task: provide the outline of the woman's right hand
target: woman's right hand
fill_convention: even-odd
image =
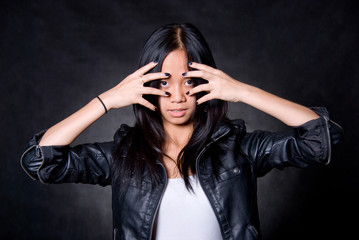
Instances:
[[[119,108],[127,106],[134,104],[140,104],[150,109],[155,111],[156,107],[144,98],[143,97],[144,94],[149,94],[163,96],[168,96],[165,91],[151,87],[145,87],[144,83],[154,80],[159,79],[163,79],[168,78],[170,74],[166,73],[159,72],[155,73],[151,73],[145,74],[159,63],[155,62],[150,62],[152,63],[147,64],[128,76],[117,85],[111,89],[103,93],[99,96],[102,100],[106,106],[108,110],[115,108]]]

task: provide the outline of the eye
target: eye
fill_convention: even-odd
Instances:
[[[160,84],[161,87],[165,87],[168,86],[168,82],[166,81],[161,81]]]
[[[185,83],[185,85],[193,85],[194,83],[194,81],[192,80],[187,80]]]

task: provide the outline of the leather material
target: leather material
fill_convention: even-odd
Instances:
[[[314,108],[321,117],[294,128],[290,133],[274,133],[262,131],[247,132],[243,120],[236,120],[222,124],[213,134],[212,140],[201,152],[197,159],[197,173],[203,189],[217,217],[222,233],[223,239],[244,240],[261,239],[258,214],[257,199],[257,177],[263,176],[275,167],[281,169],[287,166],[291,166],[303,168],[307,166],[330,163],[331,145],[339,142],[343,131],[339,125],[331,121],[325,108]],[[113,227],[113,239],[151,239],[153,224],[167,181],[164,166],[158,161],[158,168],[162,175],[162,182],[158,185],[153,187],[149,173],[145,168],[141,186],[137,185],[134,179],[130,179],[129,185],[125,194],[121,198],[118,191],[122,186],[121,177],[115,179],[110,176],[114,167],[112,154],[118,144],[131,128],[125,124],[115,134],[113,141],[102,143],[84,144],[73,147],[67,146],[37,146],[45,130],[35,135],[30,141],[27,149],[21,158],[21,164],[25,171],[33,178],[45,183],[61,183],[68,182],[105,185],[112,185]],[[211,161],[215,158],[220,159],[221,164],[218,168],[218,178],[214,176]]]

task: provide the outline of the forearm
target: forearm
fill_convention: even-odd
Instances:
[[[220,70],[199,63],[191,62],[190,66],[196,70],[187,72],[184,76],[190,78],[195,77],[204,79],[208,81],[208,84],[201,84],[192,89],[189,94],[192,95],[201,92],[206,92],[208,93],[196,101],[201,104],[212,99],[219,99],[231,102],[243,102],[268,114],[276,118],[290,126],[298,126],[308,121],[319,118],[317,114],[308,108],[303,106],[276,96],[260,89],[238,81],[228,75]]]
[[[156,66],[158,62],[151,62],[128,76],[117,85],[111,89],[99,95],[100,99],[102,100],[108,111],[114,108],[120,108],[134,104],[140,104],[152,110],[155,110],[155,106],[151,103],[142,97],[144,94],[148,94],[164,96],[168,96],[164,91],[150,87],[145,87],[143,83],[160,79],[168,78],[170,74],[166,74],[159,72],[146,74],[149,70]],[[73,142],[81,133],[98,119],[105,113],[105,109],[99,99],[95,98],[82,108],[67,118],[50,128],[43,136],[39,144],[42,145],[67,145]]]
[[[276,118],[284,123],[289,126],[298,126],[308,121],[315,119],[320,117],[315,112],[308,108],[299,104],[295,103],[279,97],[255,87],[242,83],[240,83],[242,91],[244,92],[242,96],[241,101],[270,115]]]
[[[96,98],[95,98],[89,102],[89,103],[79,110],[60,122],[48,129],[40,141],[39,145],[43,146],[54,145],[67,145],[72,143],[81,133],[98,119],[104,114],[105,114],[105,110],[100,101]]]

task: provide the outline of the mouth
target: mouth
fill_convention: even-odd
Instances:
[[[168,110],[168,111],[172,117],[181,117],[185,115],[187,110],[188,109],[172,109]]]

